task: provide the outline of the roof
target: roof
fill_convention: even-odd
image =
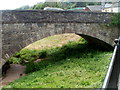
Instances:
[[[84,7],[76,7],[78,8],[67,9],[70,10],[84,10],[86,8]]]
[[[85,6],[87,7],[92,11],[101,11],[102,9],[102,5],[91,5],[89,6]]]
[[[120,7],[120,2],[114,4],[110,7]]]
[[[106,3],[104,7],[107,8],[112,6],[112,4]]]
[[[56,11],[60,10],[60,11],[64,9],[52,7],[45,7],[44,10]]]
[[[119,2],[112,4],[108,4],[108,3],[104,5],[106,6],[103,8],[109,8],[116,7],[120,7],[120,2]]]

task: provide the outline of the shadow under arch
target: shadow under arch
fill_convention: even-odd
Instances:
[[[86,40],[87,40],[89,44],[93,46],[97,46],[99,48],[109,50],[113,50],[114,48],[114,47],[107,43],[97,38],[90,36],[82,34],[74,33],[82,37]]]

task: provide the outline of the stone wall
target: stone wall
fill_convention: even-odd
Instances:
[[[2,21],[3,19],[2,23],[8,23],[6,24],[11,23],[41,23],[45,22],[50,23],[68,23],[72,22],[83,23],[108,23],[112,20],[111,19],[112,14],[108,13],[94,12],[82,12],[66,11],[48,11],[32,10],[14,10],[10,11],[2,11]]]
[[[93,23],[89,24],[81,23],[19,23],[17,24],[3,24],[3,33],[2,31],[3,37],[3,56],[5,55],[4,59],[5,58],[8,58],[14,54],[16,52],[20,50],[26,46],[36,41],[46,37],[51,36],[58,34],[70,33],[74,33],[83,35],[90,36],[94,38],[96,38],[104,42],[106,42],[106,44],[108,44],[112,46],[114,43],[114,39],[119,36],[118,29],[116,28],[111,28],[107,27],[103,24],[97,24]]]
[[[105,25],[106,23],[110,23],[112,14],[108,13],[85,12],[59,11],[61,12],[55,11],[47,11],[31,10],[19,11],[13,10],[15,11],[2,11],[2,43],[3,47],[2,48],[3,53],[2,57],[5,59],[7,59],[11,57],[14,54],[26,46],[36,41],[46,37],[58,34],[71,33],[75,33],[80,35],[84,37],[84,38],[89,36],[95,39],[93,41],[97,40],[101,44],[98,45],[103,45],[101,43],[105,43],[104,45],[109,45],[113,46],[113,42],[116,37],[117,39],[120,34],[120,29],[119,31],[117,27],[106,27]],[[87,39],[90,41],[91,43],[91,40]]]

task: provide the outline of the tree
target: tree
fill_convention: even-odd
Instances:
[[[74,8],[76,4],[75,3],[63,2],[44,2],[46,3],[41,3],[34,5],[32,9],[44,9],[46,7],[54,7],[58,8],[67,9]]]
[[[45,5],[44,7],[44,3],[37,3],[39,4],[35,4],[32,8],[33,10],[40,9],[44,9]]]
[[[86,2],[76,2],[75,8],[76,7],[86,7]]]
[[[120,13],[116,13],[112,16],[112,20],[111,24],[114,26],[116,26],[120,27]]]
[[[101,2],[86,2],[87,5],[101,5]]]

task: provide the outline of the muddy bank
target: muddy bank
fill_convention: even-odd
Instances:
[[[5,76],[1,81],[0,86],[2,87],[10,83],[11,82],[12,82],[17,79],[25,75],[24,71],[25,73],[25,66],[24,66],[17,64],[10,64],[10,67],[7,71]]]

